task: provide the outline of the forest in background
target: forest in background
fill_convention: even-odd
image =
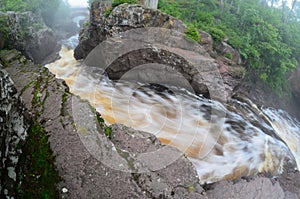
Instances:
[[[23,12],[30,11],[34,13],[37,13],[41,15],[46,25],[52,28],[57,20],[62,20],[70,11],[70,6],[67,1],[61,0],[0,0],[0,11],[4,12],[9,11]]]
[[[297,67],[300,56],[300,1],[293,0],[289,7],[287,0],[190,0],[159,0],[159,9],[171,15],[180,19],[186,23],[203,30],[211,34],[216,44],[221,41],[225,41],[240,52],[243,62],[247,69],[253,73],[275,90],[279,95],[288,92],[289,86],[287,83],[287,75]]]

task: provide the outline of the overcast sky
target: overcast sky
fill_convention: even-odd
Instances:
[[[88,5],[87,0],[67,0],[72,7],[87,7]],[[292,7],[291,6],[291,4],[293,0],[287,0],[288,2],[288,6]]]
[[[87,0],[67,0],[72,7],[87,7],[88,5]]]

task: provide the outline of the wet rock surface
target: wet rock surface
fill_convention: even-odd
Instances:
[[[300,114],[298,110],[299,110],[300,98],[296,96],[297,90],[292,91],[292,96],[289,96],[289,92],[284,95],[280,96],[273,90],[259,79],[256,77],[250,74],[249,77],[251,78],[246,78],[238,85],[234,91],[234,96],[235,98],[239,98],[240,96],[248,98],[260,107],[262,106],[267,107],[276,107],[276,108],[284,110],[294,117],[298,119],[298,122],[300,119]],[[294,79],[296,83],[297,81],[298,83],[299,79]],[[293,87],[292,90],[294,89]]]
[[[25,111],[25,107],[21,99],[18,94],[13,82],[9,75],[3,68],[0,63],[0,198],[13,198],[17,196],[15,191],[18,185],[17,178],[17,174],[19,159],[22,152],[22,146],[26,140],[28,127],[29,127],[29,118]]]
[[[154,83],[182,87],[187,89],[196,94],[202,94],[213,99],[224,101],[230,101],[234,89],[240,82],[244,76],[242,68],[233,60],[217,60],[210,57],[209,53],[213,53],[213,41],[209,34],[202,32],[202,35],[206,35],[201,42],[203,46],[187,38],[184,34],[186,27],[181,21],[157,10],[146,8],[139,5],[132,5],[124,4],[114,8],[108,17],[104,16],[105,11],[105,7],[101,7],[102,3],[93,3],[90,12],[90,25],[86,27],[80,34],[79,43],[74,52],[74,57],[77,59],[85,58],[85,64],[89,66],[96,66],[105,69],[111,79],[117,80],[122,79],[147,83]]]
[[[191,163],[177,150],[168,146],[166,152],[167,159],[177,154],[176,160],[159,169],[152,169],[165,159],[160,156],[159,161],[151,159],[141,159],[142,155],[166,148],[160,144],[154,136],[144,132],[137,131],[119,124],[108,127],[104,125],[102,120],[88,103],[69,93],[66,85],[62,80],[58,80],[45,69],[38,67],[23,57],[16,51],[6,51],[0,55],[8,64],[6,68],[15,82],[17,90],[21,93],[27,108],[34,114],[40,112],[39,120],[43,125],[49,137],[49,141],[55,157],[55,165],[63,180],[57,185],[62,198],[271,198],[299,198],[299,172],[291,172],[274,179],[262,176],[231,181],[223,181],[201,187],[198,182],[197,174]],[[40,98],[44,106],[37,106],[32,103],[36,89],[29,83],[39,78],[40,84],[38,91]],[[138,172],[142,168],[147,172]],[[140,167],[142,162],[144,167]]]
[[[114,125],[110,127],[112,135],[111,140],[107,138],[104,132],[106,128],[89,104],[70,94],[67,87],[63,81],[57,79],[45,69],[40,68],[31,62],[26,63],[25,59],[21,57],[17,59],[18,51],[7,51],[2,57],[8,64],[7,70],[11,75],[19,92],[21,92],[26,106],[33,114],[39,113],[39,119],[49,136],[50,145],[56,158],[55,165],[59,173],[62,178],[62,182],[58,186],[62,198],[181,198],[185,197],[192,198],[199,198],[204,197],[194,168],[190,162],[176,149],[168,147],[171,153],[179,155],[176,161],[158,170],[150,170],[144,173],[135,173],[130,166],[126,173],[123,169],[118,169],[112,167],[122,167],[130,164],[128,157],[125,157],[123,152],[138,153],[146,153],[150,151],[157,150],[163,147],[156,138],[147,133],[136,131],[122,125]],[[37,88],[33,86],[29,83],[39,78],[41,78],[38,93],[38,97],[43,102],[43,106],[37,106],[32,103],[35,99],[33,94]],[[114,156],[103,156],[107,159],[99,159],[109,146],[108,154],[113,150],[113,145],[118,149],[118,153],[114,153]],[[117,164],[109,165],[114,158],[123,163],[123,165]],[[154,162],[145,160],[144,163],[152,163]],[[96,143],[105,143],[102,147]],[[153,164],[145,168],[153,168]],[[169,159],[169,156],[164,157]]]
[[[234,181],[225,181],[216,183],[206,192],[208,198],[228,198],[251,199],[262,199],[266,198],[287,199],[295,199],[300,198],[299,189],[299,172],[295,173],[291,173],[285,177],[281,177],[273,179],[261,176],[259,177],[257,176],[252,178],[244,179],[238,179]]]

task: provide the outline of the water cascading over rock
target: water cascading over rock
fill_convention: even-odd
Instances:
[[[145,75],[138,74],[139,78],[135,79],[137,75],[131,76],[132,81],[149,82],[149,78],[154,81],[159,80],[169,80],[172,82],[159,82],[174,85],[187,88],[198,94],[203,94],[212,98],[224,101],[230,100],[234,89],[238,84],[241,78],[237,74],[234,78],[232,70],[238,73],[239,69],[224,64],[220,65],[215,59],[212,59],[205,49],[196,42],[185,37],[186,26],[179,20],[158,10],[147,8],[140,5],[132,5],[124,4],[114,8],[108,17],[104,15],[105,9],[100,2],[96,2],[91,5],[90,20],[90,24],[80,31],[79,44],[75,49],[74,54],[75,59],[86,59],[85,62],[88,66],[97,66],[105,69],[111,79],[116,79],[125,78],[124,73],[132,72],[140,66],[144,64],[146,69],[142,71]],[[172,69],[177,75],[170,77],[165,76],[169,74]],[[187,86],[183,86],[181,82],[188,82]],[[112,47],[119,50],[111,51]],[[182,81],[176,77],[181,76]],[[142,77],[148,76],[148,80]],[[152,66],[146,66],[148,64]]]

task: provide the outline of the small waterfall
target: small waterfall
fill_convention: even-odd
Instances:
[[[80,21],[84,20],[86,17],[84,16],[78,16],[73,18],[73,22],[76,23],[77,27],[80,28]]]
[[[61,43],[65,48],[70,49],[74,49],[78,44],[78,39],[79,35],[77,34],[67,39],[62,40]]]
[[[262,172],[266,172],[276,175],[283,172],[286,166],[290,164],[299,168],[300,150],[300,123],[283,111],[270,108],[259,109],[255,105],[245,101],[234,100],[231,104],[227,105],[195,95],[183,89],[172,87],[166,87],[157,85],[125,82],[115,82],[108,79],[99,68],[87,67],[73,59],[73,51],[63,47],[60,53],[61,59],[46,66],[53,73],[59,78],[64,79],[68,85],[71,92],[90,102],[102,116],[107,124],[121,123],[139,130],[151,133],[158,137],[163,144],[174,146],[186,154],[196,167],[201,183],[210,183],[225,179],[233,179],[244,176],[249,176]]]
[[[271,125],[275,131],[275,133],[285,141],[288,147],[289,147],[295,158],[298,168],[300,168],[300,145],[299,147],[300,141],[300,123],[289,115],[288,113],[282,110],[278,110],[273,108],[263,108],[262,110],[265,115],[269,118],[269,121]]]

